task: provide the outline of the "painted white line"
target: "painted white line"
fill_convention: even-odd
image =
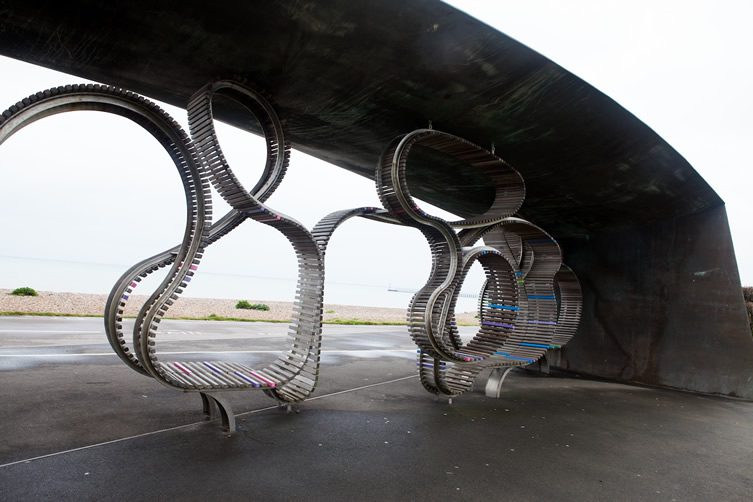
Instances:
[[[22,349],[27,350],[34,350],[56,348],[70,348],[83,346],[94,345],[94,343],[78,343],[74,344],[68,343],[58,343],[56,344],[27,345],[15,346],[6,346],[3,350],[18,350]]]
[[[35,330],[12,329],[0,329],[0,333],[44,333],[48,334],[52,333],[57,334],[104,334],[104,330],[93,331],[71,330],[41,330],[33,329]]]
[[[116,356],[115,352],[107,352],[103,353],[55,353],[33,354],[0,354],[0,358],[48,358],[71,357],[91,357]],[[208,354],[278,354],[283,352],[288,349],[280,349],[278,350],[251,350],[229,351],[189,351],[159,352],[159,355],[175,355]],[[411,349],[341,349],[323,350],[322,353],[330,353],[355,354],[373,352],[416,352],[415,348]]]
[[[0,354],[0,358],[52,358],[69,357],[106,356],[117,355],[113,352],[111,353],[93,353],[89,354],[81,353],[42,354]]]
[[[362,386],[354,388],[336,392],[331,393],[320,396],[316,396],[305,400],[304,402],[309,401],[335,396],[347,393],[374,387],[388,384],[406,380],[416,378],[420,375],[410,375],[412,376],[403,377],[387,381]]]
[[[206,423],[206,419],[201,421],[144,433],[94,444],[38,456],[2,464],[0,464],[0,468],[4,468],[20,464],[30,463],[38,460],[80,451],[118,443],[150,436],[158,434],[182,429]],[[418,374],[376,383],[314,397],[304,401],[311,401],[344,394],[361,390],[389,384],[411,379],[418,378]],[[235,415],[237,417],[254,414],[279,408],[275,405],[240,413]]]

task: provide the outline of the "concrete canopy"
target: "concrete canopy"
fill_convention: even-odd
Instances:
[[[498,154],[521,172],[528,189],[521,215],[548,230],[564,244],[565,260],[580,277],[584,290],[584,318],[579,334],[561,354],[561,368],[613,379],[753,398],[753,340],[749,331],[723,201],[669,144],[610,98],[541,55],[450,6],[434,1],[227,1],[210,3],[193,0],[156,2],[137,0],[123,4],[80,0],[65,2],[0,1],[0,54],[124,88],[185,108],[189,96],[206,82],[226,77],[243,81],[271,96],[286,123],[294,148],[371,178],[380,153],[392,138],[428,124],[482,145],[494,145]],[[494,194],[488,180],[442,159],[418,155],[410,170],[411,191],[422,199],[464,216],[483,211]],[[257,126],[236,108],[218,106],[217,117],[251,130]]]

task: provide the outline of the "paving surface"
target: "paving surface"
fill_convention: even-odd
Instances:
[[[325,326],[322,380],[314,398],[300,406],[300,413],[287,414],[273,407],[274,402],[258,392],[228,394],[238,417],[238,432],[228,438],[215,423],[203,422],[197,395],[175,392],[129,370],[111,353],[102,333],[102,319],[1,318],[0,327],[0,500],[207,500],[439,500],[750,500],[753,496],[753,403],[571,378],[542,377],[520,371],[510,374],[502,399],[492,400],[475,391],[449,404],[425,393],[414,376],[413,345],[400,327]],[[284,344],[285,325],[178,321],[169,323],[165,350],[179,352],[224,351],[223,355],[262,363]]]

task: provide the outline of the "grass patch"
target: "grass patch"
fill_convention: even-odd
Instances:
[[[166,320],[185,320],[208,321],[257,322],[282,323],[289,323],[290,319],[258,319],[220,316],[215,314],[209,314],[208,316],[192,317],[167,317]],[[344,325],[363,325],[386,326],[406,326],[406,321],[373,321],[357,319],[339,319],[335,319],[323,320],[323,324]],[[1,311],[0,316],[29,316],[52,317],[75,317],[102,318],[104,314],[75,314],[67,313],[35,312]],[[469,323],[458,323],[459,326],[477,326],[477,324]],[[136,316],[123,316],[126,318],[133,318]]]
[[[209,314],[208,316],[200,317],[182,317],[168,318],[166,319],[188,320],[211,321],[223,321],[246,322],[259,322],[282,323],[286,323],[290,322],[289,320],[273,319],[255,319],[249,318],[231,317],[221,316],[214,314]]]
[[[0,316],[29,316],[52,317],[85,317],[102,318],[104,314],[78,314],[64,313],[42,312],[31,312],[9,311],[0,311]]]
[[[257,310],[262,311],[269,311],[270,307],[265,304],[252,304],[246,300],[239,300],[234,308],[238,309]]]
[[[181,317],[175,319],[188,320],[228,321],[245,322],[261,322],[284,323],[289,323],[290,319],[284,320],[255,319],[220,316],[215,314],[210,314],[209,316],[203,317]],[[405,322],[375,321],[371,321],[355,319],[331,319],[329,320],[324,320],[322,324],[355,325],[405,325]]]
[[[38,296],[38,294],[36,290],[32,288],[28,287],[21,287],[13,290],[10,294],[16,296]]]
[[[333,319],[322,320],[324,324],[349,325],[397,325],[406,325],[406,321],[372,321],[356,319],[340,319],[337,318]]]
[[[189,317],[169,317],[163,318],[169,320],[186,320],[209,321],[226,321],[251,322],[289,323],[291,320],[282,320],[256,319],[229,317],[219,316],[215,314],[211,314],[207,316]],[[78,314],[64,313],[42,312],[1,311],[0,316],[29,316],[52,317],[72,317],[95,318],[103,318],[104,314]],[[133,319],[137,316],[122,316],[125,318]]]

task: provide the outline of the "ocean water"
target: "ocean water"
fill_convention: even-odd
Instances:
[[[4,182],[0,184],[0,200],[5,209],[0,214],[0,227],[5,238],[0,241],[0,288],[28,286],[41,290],[106,294],[121,274],[137,261],[181,242],[185,225],[185,196],[173,164],[154,138],[125,119],[94,112],[78,112],[38,121],[1,145]],[[430,272],[431,254],[425,238],[417,229],[356,218],[339,226],[327,248],[325,303],[405,308],[414,292],[423,286]],[[276,229],[248,220],[205,251],[198,273],[184,294],[193,297],[291,301],[294,297],[297,260],[289,241]],[[373,181],[295,151],[284,181],[266,203],[311,229],[326,214],[346,208],[381,205]],[[254,186],[263,167],[265,142],[245,132],[217,125],[224,152],[245,186]],[[216,193],[212,196],[214,216],[218,219],[230,209]],[[421,202],[421,207],[449,221],[458,218]],[[475,310],[476,300],[462,298],[458,312]],[[477,293],[483,280],[468,279],[469,292]],[[184,116],[186,112],[172,108],[175,117]],[[49,159],[49,151],[55,152],[54,163]],[[72,135],[62,135],[61,131],[77,131]],[[146,283],[138,289],[148,291],[150,286]]]

